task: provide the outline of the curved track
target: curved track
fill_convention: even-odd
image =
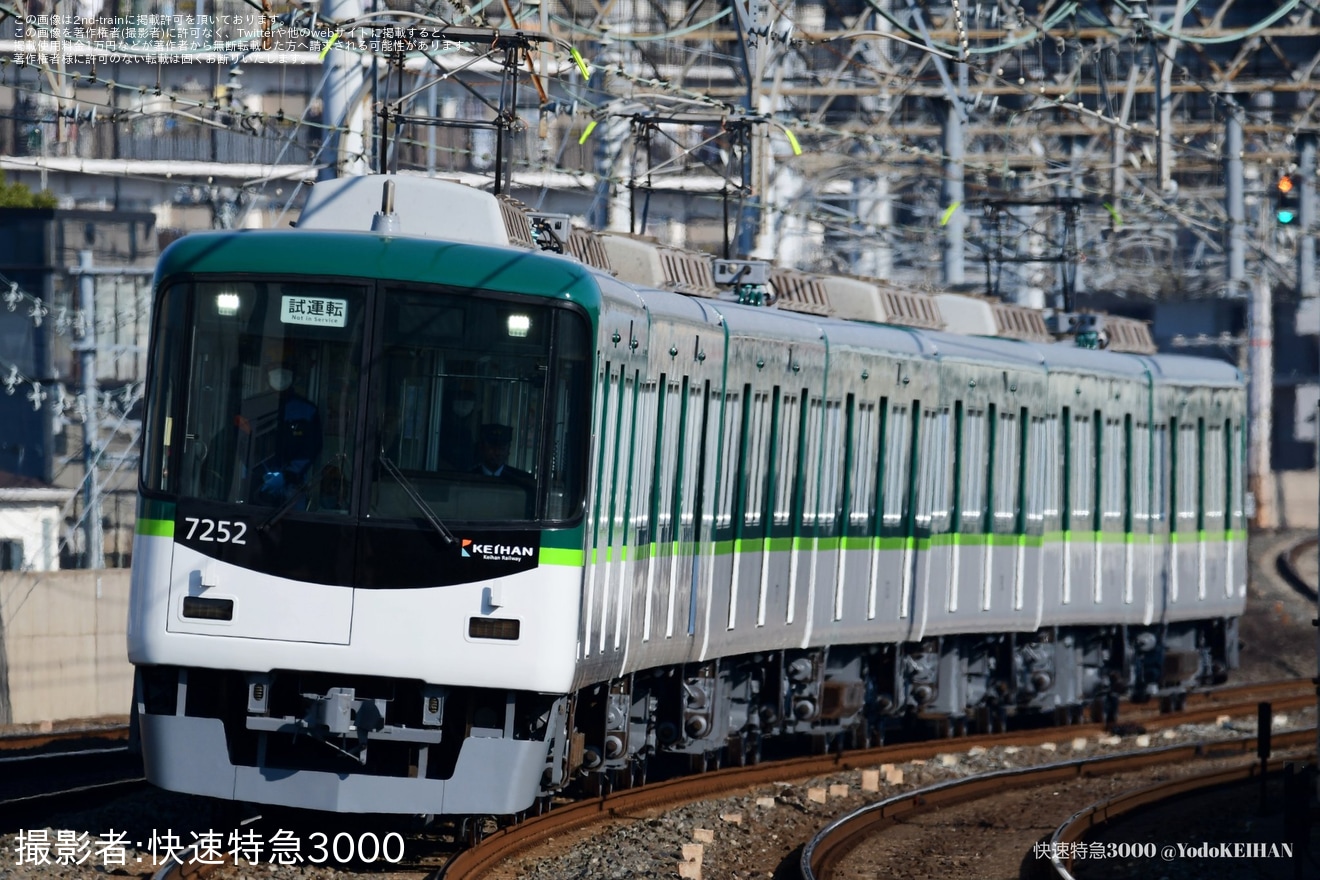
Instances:
[[[959,748],[1033,745],[1057,739],[1062,731],[1073,735],[1104,734],[1103,725],[1091,724],[1060,728],[1015,730],[1008,733],[933,740],[735,768],[668,780],[556,808],[548,813],[499,830],[463,852],[431,876],[437,880],[471,880],[555,837],[610,819],[632,817],[644,811],[668,808],[700,799],[713,798],[755,786],[793,779],[803,779],[881,764],[931,759],[955,743]],[[1146,729],[1159,729],[1201,721],[1212,722],[1224,714],[1255,714],[1257,701],[1270,700],[1277,710],[1312,705],[1315,697],[1308,681],[1300,680],[1237,686],[1189,693],[1187,711],[1159,715],[1154,709],[1125,716],[1127,722],[1139,717]]]
[[[1293,543],[1277,556],[1276,568],[1281,577],[1291,586],[1300,593],[1313,601],[1320,599],[1317,592],[1317,585],[1309,581],[1301,572],[1299,565],[1300,558],[1308,552],[1315,552],[1320,538],[1309,536]]]
[[[1041,785],[1085,775],[1110,775],[1150,766],[1178,763],[1206,757],[1221,758],[1254,753],[1256,739],[1252,737],[1216,742],[1204,742],[1072,760],[1028,768],[992,772],[934,785],[885,799],[844,816],[829,825],[804,846],[800,862],[802,880],[828,880],[843,858],[865,839],[922,812],[995,795],[1006,790]],[[1102,803],[1093,807],[1099,812],[1077,814],[1056,833],[1055,841],[1076,840],[1089,825],[1087,818],[1105,814]],[[1166,788],[1154,787],[1141,790],[1148,796],[1133,800],[1131,809],[1196,787],[1187,780],[1176,780]],[[1314,742],[1315,728],[1276,734],[1272,741],[1280,748],[1308,746]],[[1234,771],[1233,779],[1243,772],[1250,776],[1254,764]],[[1058,835],[1075,827],[1077,835],[1069,839]]]
[[[1063,860],[1056,855],[1065,846],[1079,841],[1093,829],[1132,813],[1184,795],[1237,785],[1260,777],[1263,770],[1259,762],[1221,769],[1194,776],[1171,780],[1120,794],[1097,802],[1076,813],[1058,827],[1050,837],[1048,867],[1040,872],[1044,880],[1072,880],[1071,859]],[[1275,737],[1274,741],[1283,746],[1310,744],[1305,739],[1314,737],[1313,727],[1310,731],[1297,731]],[[1276,771],[1286,762],[1272,759],[1265,768],[1267,772]]]

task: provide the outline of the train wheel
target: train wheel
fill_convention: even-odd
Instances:
[[[983,734],[993,733],[993,710],[987,706],[982,706],[976,709],[975,720],[975,724],[977,732]]]
[[[1118,720],[1119,710],[1119,699],[1117,693],[1110,693],[1104,696],[1104,706],[1105,722],[1110,725],[1116,724]]]
[[[648,776],[648,763],[645,759],[637,760],[635,759],[632,763],[630,770],[631,776],[631,784],[633,787],[646,785]]]
[[[809,750],[811,755],[818,756],[826,754],[829,749],[829,738],[825,733],[812,731],[809,735]]]
[[[484,821],[482,817],[472,816],[464,819],[460,831],[460,837],[470,849],[480,844],[484,836]]]
[[[746,741],[742,734],[731,734],[727,741],[726,747],[729,757],[729,763],[731,767],[739,767],[746,766]]]
[[[611,782],[611,789],[617,791],[626,790],[632,786],[632,771],[630,767],[608,770]]]

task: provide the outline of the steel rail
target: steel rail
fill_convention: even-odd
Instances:
[[[1317,585],[1309,583],[1300,573],[1297,567],[1297,560],[1304,553],[1315,548],[1320,540],[1317,536],[1312,535],[1299,539],[1290,545],[1276,557],[1276,568],[1281,577],[1292,587],[1313,602],[1318,601]]]
[[[791,759],[671,779],[557,807],[547,813],[498,830],[452,859],[451,863],[429,876],[434,880],[472,880],[554,836],[562,835],[598,822],[631,818],[645,811],[657,810],[753,787],[793,779],[803,779],[891,763],[930,759],[942,752],[1003,745],[1030,746],[1069,737],[1105,734],[1105,728],[1098,723],[919,741],[820,756]],[[1155,715],[1143,721],[1145,728],[1156,730],[1199,721],[1212,721],[1225,714],[1255,714],[1257,701],[1263,696],[1273,697],[1275,707],[1282,709],[1313,704],[1314,698],[1309,681],[1303,679],[1210,689],[1188,695],[1210,703],[1206,708]],[[1140,754],[1163,753],[1166,749],[1145,749]],[[1235,705],[1215,701],[1232,698],[1242,701]]]
[[[1066,864],[1057,856],[1062,844],[1070,844],[1079,840],[1090,831],[1133,812],[1188,794],[1232,785],[1260,778],[1262,769],[1259,761],[1252,763],[1154,784],[1101,800],[1080,810],[1059,826],[1049,838],[1050,873],[1061,880],[1074,880],[1070,870],[1072,859],[1068,859]],[[1266,773],[1278,771],[1287,761],[1283,759],[1270,759],[1265,769]],[[1283,737],[1276,737],[1274,741],[1282,745]],[[1297,731],[1303,734],[1315,733],[1313,728],[1309,731]],[[1313,752],[1308,760],[1315,760]],[[1298,741],[1297,745],[1310,744]]]
[[[804,845],[799,865],[802,880],[827,880],[846,855],[870,836],[919,813],[989,796],[1004,790],[1103,773],[1117,773],[1154,765],[1185,762],[1194,758],[1222,758],[1254,752],[1256,737],[1244,737],[1230,740],[1192,743],[992,772],[940,783],[891,797],[854,811],[834,821]],[[1271,740],[1278,749],[1313,743],[1316,727],[1275,734]]]
[[[101,740],[122,741],[129,737],[129,724],[115,724],[101,728],[84,727],[44,732],[13,732],[0,734],[0,751],[10,751],[31,750],[55,743],[83,740]]]

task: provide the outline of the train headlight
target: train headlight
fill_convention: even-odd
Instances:
[[[524,338],[528,336],[531,322],[529,315],[517,314],[510,314],[507,320],[507,332],[510,337]]]
[[[422,723],[426,726],[441,726],[443,719],[446,690],[442,687],[426,685],[423,689]]]
[[[241,303],[239,296],[235,293],[221,293],[216,296],[216,310],[219,315],[224,316],[232,316],[238,313]]]
[[[268,713],[272,676],[268,674],[253,674],[248,676],[248,691],[247,710],[249,714],[263,715]]]

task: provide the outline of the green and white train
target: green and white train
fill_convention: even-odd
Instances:
[[[534,247],[529,217],[488,194],[427,178],[363,177],[317,184],[295,230],[199,234],[175,242],[158,264],[129,642],[136,675],[135,713],[150,781],[166,788],[231,799],[337,811],[466,815],[515,813],[574,783],[596,790],[639,780],[656,760],[754,762],[771,739],[862,743],[897,725],[993,728],[1015,713],[1051,713],[1064,720],[1123,694],[1174,701],[1189,686],[1223,679],[1237,661],[1236,621],[1245,604],[1244,395],[1240,374],[1222,361],[1122,353],[881,323],[896,299],[880,287],[849,279],[784,283],[777,306],[743,304],[708,288],[709,265],[628,237],[572,239],[591,263],[614,259],[619,275]],[[553,238],[554,223],[538,218],[536,235]]]

